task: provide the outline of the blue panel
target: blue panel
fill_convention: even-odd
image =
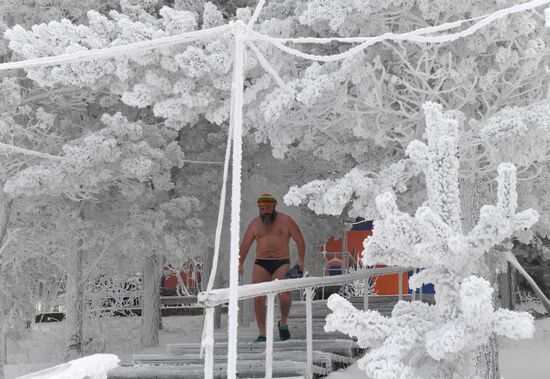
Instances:
[[[433,284],[429,283],[425,284],[423,284],[422,288],[422,292],[425,294],[435,294],[435,289]],[[412,276],[413,272],[414,271],[409,271],[408,274],[408,278],[410,278]],[[412,290],[409,288],[408,292],[412,294]],[[418,289],[415,293],[419,293]]]
[[[373,229],[373,221],[371,220],[365,220],[361,218],[356,218],[355,223],[352,227],[351,231],[369,231]]]

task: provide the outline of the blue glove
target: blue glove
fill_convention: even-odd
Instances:
[[[284,279],[289,279],[302,278],[303,276],[303,272],[299,270],[301,269],[299,267],[297,264],[294,266],[285,274]]]

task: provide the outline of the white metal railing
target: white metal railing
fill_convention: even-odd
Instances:
[[[312,277],[295,279],[277,280],[270,282],[243,285],[239,286],[237,294],[238,300],[250,299],[260,296],[267,296],[266,344],[265,379],[272,379],[273,341],[274,305],[275,297],[278,293],[304,289],[306,294],[306,336],[307,340],[306,371],[306,378],[311,379],[313,370],[313,322],[312,307],[314,288],[342,284],[359,280],[363,280],[367,286],[370,277],[394,274],[398,274],[399,288],[398,293],[399,299],[403,299],[402,282],[402,274],[416,269],[408,267],[385,267],[360,270],[346,274],[328,277]],[[205,334],[203,339],[205,379],[213,379],[214,345],[214,307],[228,303],[230,298],[230,288],[223,288],[197,294],[198,302],[205,307]],[[364,290],[364,310],[368,309],[368,291]],[[415,296],[413,290],[412,300]]]

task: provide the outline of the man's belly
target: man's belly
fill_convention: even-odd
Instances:
[[[290,256],[290,254],[287,241],[262,241],[257,243],[256,254],[256,259],[288,259]]]

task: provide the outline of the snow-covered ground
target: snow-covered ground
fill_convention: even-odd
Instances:
[[[172,316],[163,318],[163,328],[159,335],[160,347],[141,350],[139,348],[139,318],[115,318],[111,320],[111,327],[104,340],[96,342],[96,345],[105,345],[105,350],[96,352],[116,354],[120,359],[122,364],[131,364],[132,354],[139,352],[146,353],[163,353],[167,343],[188,342],[200,342],[202,334],[202,316]],[[17,339],[8,341],[8,363],[5,368],[6,379],[10,379],[62,363],[62,353],[59,348],[63,344],[64,328],[64,322],[33,324],[31,329],[17,335]],[[222,321],[225,325],[225,315],[222,315]],[[125,334],[125,338],[121,338],[121,334]]]
[[[536,331],[533,339],[520,341],[502,340],[499,354],[501,374],[504,379],[528,378],[533,379],[548,379],[550,370],[550,316],[536,321]],[[32,329],[23,335],[24,339],[20,339],[17,343],[10,341],[8,348],[8,364],[6,368],[6,378],[9,379],[48,367],[53,366],[63,361],[59,358],[60,352],[51,347],[61,346],[64,323],[34,324]],[[180,342],[199,342],[202,334],[202,316],[173,316],[163,318],[164,329],[160,333],[160,347],[137,351],[134,345],[125,343],[116,344],[109,340],[111,350],[104,352],[118,355],[122,364],[130,364],[132,354],[138,352],[161,353],[165,351],[166,344]],[[328,379],[348,379],[365,378],[364,373],[358,369],[356,364],[346,369],[329,375]],[[138,319],[120,319],[115,320],[116,323],[127,322],[137,323]],[[226,324],[225,314],[221,323]]]
[[[536,321],[536,330],[534,338],[530,340],[514,341],[501,339],[501,348],[499,351],[499,356],[501,375],[503,379],[521,379],[525,378],[534,379],[548,379],[550,375],[550,318],[546,318]],[[330,374],[326,379],[365,379],[365,374],[354,364],[346,369],[336,372]]]

